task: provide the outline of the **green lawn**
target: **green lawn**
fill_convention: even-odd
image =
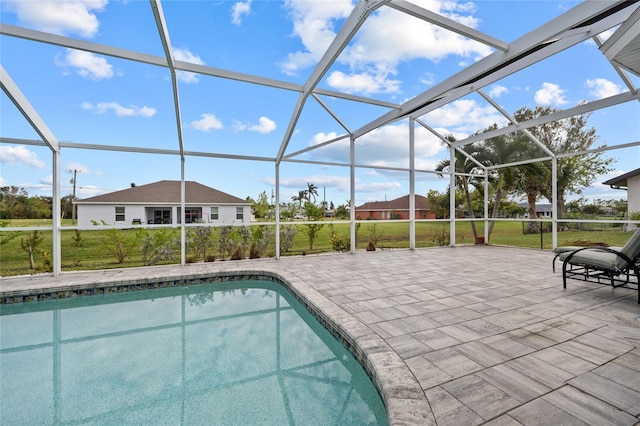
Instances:
[[[141,232],[150,235],[160,232],[156,229],[146,230],[139,228],[126,231],[118,231],[119,235],[127,234],[125,240],[133,243],[132,253],[122,263],[118,263],[117,258],[108,251],[114,248],[114,242],[105,243],[108,231],[93,230],[80,232],[82,247],[74,242],[76,234],[74,230],[61,230],[62,271],[103,269],[140,266],[144,265],[141,249]],[[48,230],[42,230],[43,241],[34,252],[36,270],[30,270],[28,254],[21,246],[21,240],[25,240],[34,231],[4,232],[0,234],[4,240],[9,234],[17,236],[0,247],[0,276],[6,276],[45,272],[52,252],[52,233]],[[409,222],[393,222],[363,221],[357,230],[357,248],[364,250],[372,239],[377,241],[376,247],[380,249],[409,248]],[[522,221],[498,221],[489,240],[491,244],[522,247],[552,249],[551,233],[523,234]],[[584,240],[618,246],[624,245],[631,233],[621,231],[617,228],[606,228],[596,231],[566,231],[558,233],[558,245],[567,245],[576,240]],[[285,255],[299,255],[335,251],[330,237],[330,228],[327,224],[319,231],[311,250],[304,225],[298,225],[293,247]],[[449,244],[449,224],[445,222],[417,222],[416,227],[416,247],[429,247]],[[474,240],[470,222],[459,221],[456,225],[456,244],[473,244]],[[349,245],[349,222],[334,224],[335,233],[348,251]],[[9,226],[50,226],[50,221],[34,220],[15,220]],[[157,264],[179,263],[180,250],[178,246],[173,261],[161,261]],[[262,256],[274,257],[274,241]],[[216,241],[208,253],[213,254],[220,260]],[[476,221],[478,235],[483,235],[483,221]],[[179,229],[172,229],[170,233],[179,238]],[[192,254],[188,253],[188,261],[197,261]],[[70,221],[65,221],[63,225],[70,225]],[[136,234],[139,239],[135,242]]]

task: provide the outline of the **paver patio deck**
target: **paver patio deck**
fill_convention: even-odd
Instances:
[[[280,276],[300,298],[310,305],[353,345],[370,370],[386,404],[392,425],[530,425],[543,424],[638,425],[640,416],[640,309],[635,291],[569,280],[567,290],[563,290],[561,274],[551,272],[551,251],[488,246],[463,246],[459,247],[368,252],[223,262],[61,274],[57,276],[8,277],[0,280],[0,297],[72,288],[157,280],[175,277],[199,277],[208,275],[265,272]]]

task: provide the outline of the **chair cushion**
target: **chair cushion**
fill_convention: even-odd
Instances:
[[[637,258],[640,254],[640,228],[638,228],[627,242],[621,249],[620,251],[633,260]],[[622,261],[618,261],[618,264],[622,264],[626,265],[626,262]]]
[[[618,259],[621,259],[616,254],[595,248],[590,248],[581,251],[572,257],[569,262],[570,264],[579,265],[585,265],[595,269],[612,270],[617,270],[624,269],[627,263],[623,261],[624,265],[621,269],[618,265]],[[568,257],[571,252],[559,253],[559,259],[563,261]]]

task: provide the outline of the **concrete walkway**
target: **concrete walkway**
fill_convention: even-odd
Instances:
[[[90,272],[66,273],[58,277],[44,276],[4,278],[0,281],[0,296],[4,299],[20,295],[111,285],[152,282],[175,277],[195,278],[223,273],[241,274],[263,272],[282,278],[293,292],[348,341],[371,373],[387,405],[391,425],[529,425],[544,424],[635,425],[640,421],[640,310],[636,292],[570,280],[563,291],[561,273],[551,273],[552,252],[546,251],[488,246],[383,251],[252,260]]]

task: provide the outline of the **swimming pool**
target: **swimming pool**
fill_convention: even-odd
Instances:
[[[387,415],[379,394],[360,364],[298,301],[279,284],[254,280],[167,288],[2,306],[0,322],[0,421],[4,424],[56,424],[79,423],[106,424],[309,425],[354,425],[387,424]]]

